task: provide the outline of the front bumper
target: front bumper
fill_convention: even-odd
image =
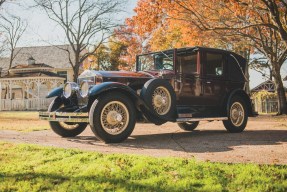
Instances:
[[[42,120],[54,121],[59,122],[63,122],[80,123],[88,123],[89,121],[89,116],[88,112],[39,112],[39,118]]]

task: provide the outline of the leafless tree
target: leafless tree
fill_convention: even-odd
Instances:
[[[16,16],[10,15],[6,17],[4,16],[0,16],[0,27],[1,37],[4,41],[4,45],[7,44],[7,47],[10,53],[9,68],[9,70],[12,66],[13,61],[19,52],[20,50],[16,52],[15,53],[15,49],[20,39],[25,31],[27,27],[27,23],[21,20],[21,18]]]
[[[1,5],[7,0],[0,0],[0,8],[1,6]]]
[[[76,81],[79,74],[80,65],[87,57],[93,53],[86,51],[89,45],[95,45],[95,50],[99,48],[102,43],[112,32],[115,27],[119,26],[115,20],[115,17],[112,16],[120,12],[120,7],[123,1],[99,0],[35,0],[36,4],[42,8],[47,14],[50,19],[54,21],[64,30],[68,44],[72,47],[72,51],[66,50],[70,56],[70,63],[73,69],[74,75],[74,81]]]

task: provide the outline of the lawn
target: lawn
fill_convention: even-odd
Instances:
[[[38,112],[0,112],[0,130],[12,130],[24,132],[35,131],[45,130],[49,129],[49,126],[47,121],[40,121],[38,117]]]
[[[194,160],[178,158],[157,158],[131,155],[111,154],[104,154],[67,149],[61,149],[22,144],[0,143],[0,191],[109,191],[253,191],[287,191],[287,166],[244,164],[228,164],[204,162],[197,162]]]

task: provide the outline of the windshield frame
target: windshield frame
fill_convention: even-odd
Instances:
[[[136,69],[137,73],[139,71],[159,71],[164,70],[175,71],[176,53],[176,49],[171,49],[169,50],[153,52],[150,52],[145,54],[137,55],[136,60]],[[141,65],[139,61],[140,57],[143,56],[151,55],[153,54],[161,54],[166,56],[167,58],[171,55],[172,57],[173,69],[161,69],[147,70],[143,70],[141,69]]]

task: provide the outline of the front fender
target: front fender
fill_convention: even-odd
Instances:
[[[106,92],[116,90],[114,91],[119,91],[123,93],[129,97],[136,102],[137,107],[139,105],[144,104],[143,100],[137,95],[136,91],[135,91],[128,86],[124,84],[116,82],[105,82],[100,84],[99,84],[92,87],[89,91],[89,95],[90,99],[89,100],[95,98],[101,94]]]
[[[50,98],[58,96],[59,98],[63,93],[63,87],[58,87],[56,88],[55,88],[49,92],[47,96],[46,97],[46,98]]]
[[[90,108],[90,107],[94,101],[99,95],[112,91],[118,91],[124,94],[132,100],[130,101],[133,101],[137,109],[142,112],[147,119],[151,122],[154,122],[154,119],[158,118],[156,114],[152,113],[152,109],[151,111],[150,109],[139,95],[133,89],[126,85],[121,83],[115,82],[105,82],[100,84],[99,84],[92,87],[89,91],[89,101],[88,108]]]

